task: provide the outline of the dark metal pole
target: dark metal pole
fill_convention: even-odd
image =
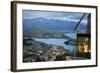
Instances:
[[[90,33],[91,31],[91,14],[89,12],[88,19],[87,28],[87,32]]]
[[[74,32],[76,30],[80,23],[82,19],[83,19],[86,14],[87,13],[84,13],[79,21],[73,30]]]

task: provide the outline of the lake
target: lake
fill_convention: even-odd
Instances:
[[[47,38],[49,39],[41,38],[32,38],[35,39],[37,41],[39,41],[49,44],[61,46],[65,48],[66,49],[70,50],[72,53],[74,51],[75,53],[76,46],[74,45],[68,45],[63,43],[69,39],[62,38],[58,39],[54,38]],[[74,39],[76,39],[77,35],[76,37],[76,33],[65,33],[64,35]]]
[[[37,41],[43,42],[49,44],[55,45],[62,46],[66,49],[70,50],[72,53],[73,51],[76,47],[77,46],[71,45],[67,45],[63,43],[68,40],[66,39],[59,39],[51,38],[47,39],[41,38],[32,38],[35,39]]]
[[[65,33],[64,35],[69,37],[75,39],[77,38],[77,34],[75,33]]]

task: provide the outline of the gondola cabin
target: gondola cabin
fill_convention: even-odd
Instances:
[[[86,33],[78,33],[77,36],[77,50],[76,48],[77,55],[78,57],[82,57],[90,59],[91,57],[91,52],[90,41],[91,39],[90,34]]]
[[[88,59],[92,58],[91,57],[91,46],[90,48],[91,44],[91,16],[90,12],[87,16],[87,29],[83,31],[81,31],[80,26],[80,24],[82,20],[86,15],[87,14],[83,14],[82,18],[80,20],[74,29],[75,32],[76,30],[77,36],[77,41],[76,54],[77,57],[82,57]]]

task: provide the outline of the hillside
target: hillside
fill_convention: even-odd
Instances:
[[[68,60],[70,59],[65,57],[69,56],[72,56],[72,53],[68,50],[65,49],[61,46],[54,45],[48,44],[38,41],[36,41],[32,39],[24,39],[23,44],[23,60],[24,64],[26,62],[37,62],[52,61],[57,61],[64,60]]]

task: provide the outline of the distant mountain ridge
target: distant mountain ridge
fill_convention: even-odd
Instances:
[[[78,23],[70,21],[66,21],[54,19],[48,19],[41,17],[37,18],[29,19],[23,19],[23,29],[25,30],[29,30],[31,28],[37,28],[45,30],[52,30],[59,31],[57,30],[62,31],[72,31],[76,25]],[[83,31],[84,30],[86,29],[86,24],[85,26],[82,22],[81,24],[80,27]]]

